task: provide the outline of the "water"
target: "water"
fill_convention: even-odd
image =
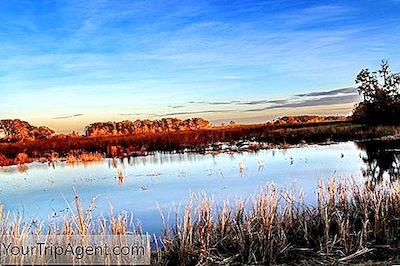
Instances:
[[[140,220],[145,231],[159,232],[161,225],[158,204],[166,213],[187,203],[190,193],[199,193],[206,192],[209,196],[213,195],[217,204],[228,198],[231,202],[239,198],[246,198],[259,192],[262,187],[273,182],[280,188],[295,188],[304,192],[306,202],[313,203],[316,199],[315,190],[320,179],[327,179],[331,177],[352,177],[362,180],[367,175],[373,175],[377,178],[383,178],[399,164],[398,150],[393,149],[393,145],[387,145],[390,149],[379,150],[382,145],[373,143],[359,144],[348,142],[329,145],[310,145],[296,148],[263,150],[256,152],[248,152],[231,154],[223,153],[216,155],[191,153],[179,154],[169,154],[157,153],[153,155],[115,161],[108,159],[100,162],[72,165],[60,161],[51,168],[48,164],[36,163],[29,164],[25,170],[14,166],[0,168],[0,178],[1,182],[0,199],[6,210],[18,213],[27,221],[34,219],[49,221],[55,221],[68,214],[67,204],[73,206],[74,187],[86,206],[93,197],[98,197],[92,214],[108,216],[111,203],[116,213],[122,211],[133,211],[135,218]],[[123,171],[124,180],[119,180],[118,171]]]

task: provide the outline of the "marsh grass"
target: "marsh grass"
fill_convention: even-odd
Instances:
[[[86,163],[89,162],[100,161],[105,159],[105,155],[99,152],[86,152],[74,153],[70,152],[68,155],[62,158],[61,157],[61,161],[65,161],[70,164],[74,164],[78,162]]]
[[[328,183],[319,182],[317,193],[317,202],[315,206],[308,206],[303,203],[302,194],[291,191],[278,191],[274,185],[269,185],[250,201],[250,205],[243,201],[238,201],[235,208],[226,203],[221,207],[215,207],[213,201],[203,196],[194,203],[192,198],[186,208],[182,220],[178,219],[173,227],[165,230],[164,238],[163,260],[169,264],[227,264],[232,263],[257,264],[306,262],[316,264],[346,262],[357,259],[396,259],[395,251],[400,243],[400,182],[385,182],[373,187],[368,182],[362,186],[353,180],[336,180],[332,178]]]
[[[111,158],[118,157],[141,156],[154,151],[177,151],[190,150],[202,152],[209,145],[219,142],[233,143],[243,140],[252,140],[260,144],[251,144],[247,149],[252,150],[258,150],[269,144],[273,147],[278,144],[283,149],[292,144],[315,143],[329,141],[342,141],[389,137],[399,138],[400,134],[400,126],[376,126],[372,127],[345,122],[333,123],[305,124],[277,126],[261,124],[257,125],[245,125],[223,128],[217,128],[170,132],[134,134],[125,136],[95,137],[59,138],[13,143],[0,143],[0,165],[8,165],[17,163],[15,159],[18,154],[24,152],[31,158],[38,159],[54,153],[60,154],[60,158],[65,157],[72,153],[70,161],[78,160],[76,152],[85,154],[89,153],[88,159],[84,157],[79,160],[92,160],[90,153],[98,153]]]
[[[292,190],[280,190],[272,184],[265,187],[256,195],[246,200],[238,200],[232,204],[227,200],[221,205],[216,205],[213,198],[204,194],[192,196],[181,214],[177,211],[171,222],[161,211],[161,219],[164,224],[164,231],[162,235],[153,238],[152,243],[153,248],[152,263],[173,265],[240,264],[313,264],[363,262],[369,260],[388,260],[392,262],[399,262],[398,254],[400,241],[400,181],[376,183],[367,182],[362,184],[352,179],[332,179],[327,182],[320,181],[317,188],[315,205],[306,205],[303,201],[303,195]],[[46,227],[41,223],[34,227],[28,223],[24,223],[20,217],[6,213],[0,208],[0,234],[16,236],[23,240],[28,235],[40,235],[55,234],[66,235],[107,234],[122,235],[143,233],[140,224],[135,224],[132,214],[115,214],[111,206],[109,216],[93,218],[92,214],[95,198],[85,208],[76,192],[72,206],[68,206],[70,214],[65,216],[61,224]]]

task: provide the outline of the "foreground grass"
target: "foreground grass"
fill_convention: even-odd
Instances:
[[[221,206],[215,206],[211,198],[204,195],[191,197],[182,215],[177,215],[175,221],[170,222],[160,213],[165,226],[164,234],[154,238],[153,264],[183,265],[204,264],[294,264],[347,263],[366,262],[366,260],[399,262],[400,240],[400,182],[396,181],[373,184],[369,182],[362,185],[352,180],[338,180],[332,179],[327,183],[319,183],[317,191],[317,205],[310,206],[303,204],[301,196],[286,190],[280,191],[273,185],[268,186],[248,201],[239,201],[232,205],[226,202]],[[11,219],[9,214],[1,214],[0,233],[20,237],[32,234],[37,235],[55,234],[72,235],[99,234],[142,234],[140,227],[135,225],[128,214],[113,215],[112,209],[108,218],[92,218],[91,213],[94,201],[85,209],[76,195],[74,208],[70,208],[71,214],[65,217],[62,224],[49,226],[25,224],[17,217]]]
[[[269,186],[252,200],[251,208],[246,210],[244,201],[237,202],[235,209],[226,205],[217,211],[217,217],[213,216],[213,206],[209,200],[202,198],[196,210],[192,210],[192,201],[187,207],[182,221],[170,230],[166,230],[163,240],[165,247],[163,253],[165,261],[173,264],[242,263],[246,264],[301,263],[310,264],[347,262],[357,260],[389,260],[399,261],[394,252],[400,243],[400,182],[378,184],[373,189],[371,184],[361,186],[353,181],[344,182],[332,180],[327,184],[320,183],[318,189],[318,202],[316,206],[307,206],[302,203],[301,198],[287,191],[280,192],[273,186]]]
[[[150,151],[180,151],[186,149],[197,151],[202,151],[211,144],[220,142],[234,143],[240,140],[249,140],[277,145],[282,144],[313,143],[328,141],[344,141],[377,138],[392,136],[400,136],[400,126],[369,126],[354,124],[347,122],[333,122],[335,123],[304,124],[280,126],[272,126],[263,124],[255,125],[248,125],[200,130],[142,134],[108,137],[93,137],[59,138],[23,142],[19,143],[0,143],[0,166],[20,163],[18,157],[21,153],[27,156],[27,160],[32,159],[42,161],[52,161],[58,158],[78,157],[90,153],[95,153],[111,157],[122,157],[144,155]],[[92,156],[84,156],[89,158]]]

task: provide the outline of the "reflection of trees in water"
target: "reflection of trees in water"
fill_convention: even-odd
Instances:
[[[391,181],[400,177],[400,140],[395,141],[375,141],[363,142],[357,143],[357,147],[365,152],[367,154],[362,159],[366,165],[366,169],[363,169],[363,176],[370,178],[372,182],[380,182],[384,177],[388,177]]]

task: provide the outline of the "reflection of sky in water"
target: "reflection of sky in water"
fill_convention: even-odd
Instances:
[[[363,164],[359,154],[365,155],[351,142],[337,144],[321,146],[314,145],[284,150],[262,150],[256,153],[205,155],[191,153],[181,154],[166,154],[158,153],[152,156],[132,158],[129,163],[125,159],[123,166],[124,178],[122,186],[118,184],[117,171],[110,160],[84,165],[69,166],[64,163],[57,163],[53,169],[46,164],[32,163],[26,172],[20,173],[15,166],[0,169],[1,187],[0,200],[5,206],[5,210],[18,211],[27,220],[33,217],[43,220],[55,212],[59,215],[64,215],[66,204],[64,197],[72,207],[73,195],[72,187],[76,188],[85,206],[89,203],[92,197],[98,196],[94,213],[108,215],[109,204],[113,205],[115,213],[123,210],[134,211],[135,217],[141,220],[145,230],[153,231],[160,226],[159,212],[156,206],[156,202],[168,212],[172,205],[183,205],[187,202],[190,192],[205,192],[209,195],[213,195],[217,203],[228,197],[231,202],[238,198],[245,198],[260,191],[261,187],[272,182],[281,188],[294,186],[297,190],[303,189],[306,202],[314,202],[318,179],[334,176],[348,177],[352,175],[360,177]],[[240,164],[241,160],[245,168],[244,174],[240,175]],[[142,190],[143,185],[148,190]],[[260,169],[260,164],[265,166]]]

